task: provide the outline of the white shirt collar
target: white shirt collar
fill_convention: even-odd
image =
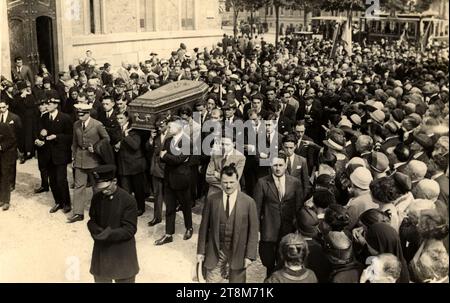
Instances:
[[[440,176],[444,175],[444,172],[439,172],[437,173],[430,178],[433,180],[434,180],[440,177]]]
[[[53,113],[50,113],[52,120],[55,120],[58,113],[58,112],[57,108]]]
[[[229,215],[230,215],[236,203],[237,199],[238,190],[236,189],[233,193],[229,195]],[[226,210],[226,207],[227,195],[223,190],[223,202],[224,210]]]
[[[274,180],[276,181],[281,180],[279,181],[283,183],[283,184],[285,183],[285,179],[286,179],[285,175],[284,175],[280,177],[278,177],[273,174],[272,175]]]
[[[87,120],[83,122],[85,126],[86,127],[87,127],[91,119],[90,115]]]

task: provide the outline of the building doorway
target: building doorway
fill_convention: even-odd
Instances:
[[[45,64],[49,72],[53,75],[55,75],[54,45],[53,30],[53,23],[51,18],[47,16],[41,16],[36,19],[36,29],[37,47],[39,58],[39,64]]]
[[[58,72],[56,63],[58,59],[56,35],[56,0],[8,0],[8,19],[10,35],[10,43],[11,63],[13,68],[15,57],[22,57],[24,64],[29,65],[35,75],[37,74],[41,63],[45,64],[48,70],[54,77]]]

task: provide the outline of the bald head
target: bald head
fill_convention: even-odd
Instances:
[[[416,160],[413,160],[408,163],[408,167],[411,174],[410,177],[411,177],[411,181],[414,183],[421,181],[425,176],[427,172],[427,166],[424,162]]]
[[[360,136],[359,136],[355,144],[355,148],[357,152],[361,154],[365,152],[369,152],[372,150],[373,146],[373,140],[370,136],[366,135],[362,135]]]
[[[424,179],[419,182],[414,190],[413,194],[416,199],[425,199],[433,201],[433,202],[436,201],[440,193],[440,188],[439,184],[435,181],[430,179]]]

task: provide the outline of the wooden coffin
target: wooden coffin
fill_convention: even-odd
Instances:
[[[128,111],[132,120],[133,128],[137,129],[148,130],[154,129],[154,124],[157,114],[167,112],[174,114],[176,114],[177,109],[185,105],[192,106],[199,101],[204,101],[208,93],[209,86],[203,82],[199,81],[182,80],[167,84],[155,90],[148,92],[132,101],[128,106]]]

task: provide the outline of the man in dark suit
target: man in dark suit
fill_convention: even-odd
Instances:
[[[94,177],[96,192],[92,198],[91,205],[89,212],[90,219],[87,224],[89,232],[94,241],[90,271],[97,283],[110,283],[114,280],[117,283],[134,283],[139,270],[135,239],[135,235],[137,230],[137,208],[135,199],[128,193],[117,186],[117,181],[115,177],[115,165],[102,165],[93,169],[92,173]]]
[[[291,95],[289,91],[285,90],[281,99],[281,107],[280,118],[285,120],[289,123],[289,127],[290,127],[295,123],[296,117],[296,110],[294,106],[288,103],[291,98]]]
[[[259,228],[255,201],[251,198],[238,190],[239,182],[239,177],[236,169],[232,163],[230,166],[225,166],[221,171],[221,176],[222,192],[214,194],[207,198],[203,212],[199,233],[197,249],[197,258],[199,262],[203,262],[206,269],[206,282],[211,283],[221,282],[225,279],[228,279],[230,283],[246,283],[246,270],[252,261],[256,260],[258,233]]]
[[[164,177],[165,163],[161,161],[160,152],[162,151],[167,134],[168,129],[167,121],[165,116],[161,116],[157,118],[157,119],[155,124],[159,131],[153,130],[148,141],[146,144],[146,150],[151,153],[150,169],[150,173],[152,178],[153,189],[155,197],[154,212],[153,219],[147,225],[152,226],[159,224],[162,220],[162,214],[164,186]]]
[[[24,65],[21,57],[16,57],[15,60],[15,66],[12,70],[12,78],[14,83],[16,83],[20,81],[29,81],[33,87],[34,81],[34,79],[33,74],[29,66]]]
[[[267,278],[280,265],[280,261],[277,257],[279,243],[282,237],[296,231],[295,219],[295,215],[302,205],[304,195],[300,181],[294,177],[285,174],[287,157],[284,153],[280,153],[271,160],[271,168],[272,174],[263,178],[259,179],[254,192],[254,197],[258,211],[258,217],[260,220],[260,230],[261,234],[259,248],[260,257],[263,265],[267,268]]]
[[[55,205],[50,211],[50,213],[55,213],[61,208],[65,214],[71,211],[71,205],[69,189],[67,178],[67,165],[70,161],[71,153],[70,149],[73,133],[71,117],[59,111],[58,108],[60,101],[59,99],[52,98],[48,101],[47,110],[48,112],[41,117],[39,131],[42,140],[36,139],[35,144],[39,147],[47,145],[49,161],[47,163],[47,167],[51,190],[55,201]]]
[[[187,240],[191,238],[193,233],[192,222],[192,208],[191,179],[191,166],[189,162],[191,157],[192,149],[191,139],[183,131],[183,125],[181,118],[174,116],[169,124],[169,134],[165,141],[164,146],[160,153],[161,161],[166,164],[164,174],[164,194],[166,205],[166,222],[165,235],[154,243],[157,245],[161,245],[172,242],[175,231],[175,224],[177,205],[180,204],[183,214],[186,231],[183,239]]]
[[[15,173],[12,169],[12,163],[16,163],[17,151],[17,145],[16,140],[13,129],[6,124],[0,121],[0,207],[2,207],[3,211],[7,211],[10,207],[10,202],[11,192],[10,183],[12,178],[11,174]]]
[[[37,121],[38,125],[36,128],[36,132],[35,134],[34,141],[36,148],[37,153],[38,167],[40,172],[41,180],[41,186],[37,189],[33,190],[35,194],[38,194],[49,191],[49,180],[48,169],[49,165],[48,163],[50,160],[49,145],[41,143],[45,142],[45,137],[41,136],[39,127],[42,123],[41,124],[41,120],[46,113],[47,115],[47,106],[48,104],[47,99],[41,99],[38,104],[40,119]]]
[[[303,199],[305,201],[310,194],[311,190],[311,186],[309,178],[308,168],[306,159],[299,155],[295,154],[296,143],[297,141],[295,135],[291,134],[282,138],[282,146],[283,150],[287,157],[287,165],[286,174],[294,177],[298,179],[301,183],[304,196]]]
[[[115,104],[114,99],[110,96],[104,96],[102,102],[102,110],[99,111],[97,115],[98,120],[102,123],[106,130],[110,138],[111,145],[116,145],[119,141],[121,137],[121,128],[117,120],[117,116],[118,112],[115,108]]]
[[[323,110],[320,101],[315,98],[315,93],[313,89],[310,89],[305,97],[305,103],[300,105],[300,107],[297,113],[297,120],[305,120],[306,134],[310,137],[316,142],[320,142],[324,136],[324,132],[322,128],[322,122]]]
[[[248,111],[249,120],[252,122],[252,127],[246,128],[244,130],[244,154],[246,158],[244,170],[245,188],[246,193],[250,196],[254,195],[253,194],[254,187],[257,181],[257,177],[256,172],[258,170],[259,164],[258,152],[259,140],[265,136],[263,134],[265,130],[265,127],[257,113],[256,109],[252,108]]]
[[[141,216],[145,211],[145,176],[146,162],[143,151],[141,147],[141,137],[139,133],[132,129],[132,123],[128,112],[117,114],[117,120],[121,127],[121,139],[115,144],[114,149],[116,153],[117,172],[119,177],[120,186],[129,193],[133,193],[137,203],[138,209],[138,216]]]
[[[306,130],[305,126],[304,121],[299,121],[295,127],[294,132],[297,138],[295,153],[301,156],[307,160],[308,170],[309,174],[311,175],[313,171],[314,166],[317,161],[319,152],[322,147],[314,143],[312,139],[305,134],[305,130]]]
[[[22,135],[22,124],[21,120],[19,116],[9,111],[9,104],[4,100],[0,100],[0,123],[4,123],[11,127],[16,141],[16,147]],[[9,175],[11,176],[10,185],[11,189],[14,191],[16,182],[16,161],[10,163],[12,167],[11,166],[12,173]]]

